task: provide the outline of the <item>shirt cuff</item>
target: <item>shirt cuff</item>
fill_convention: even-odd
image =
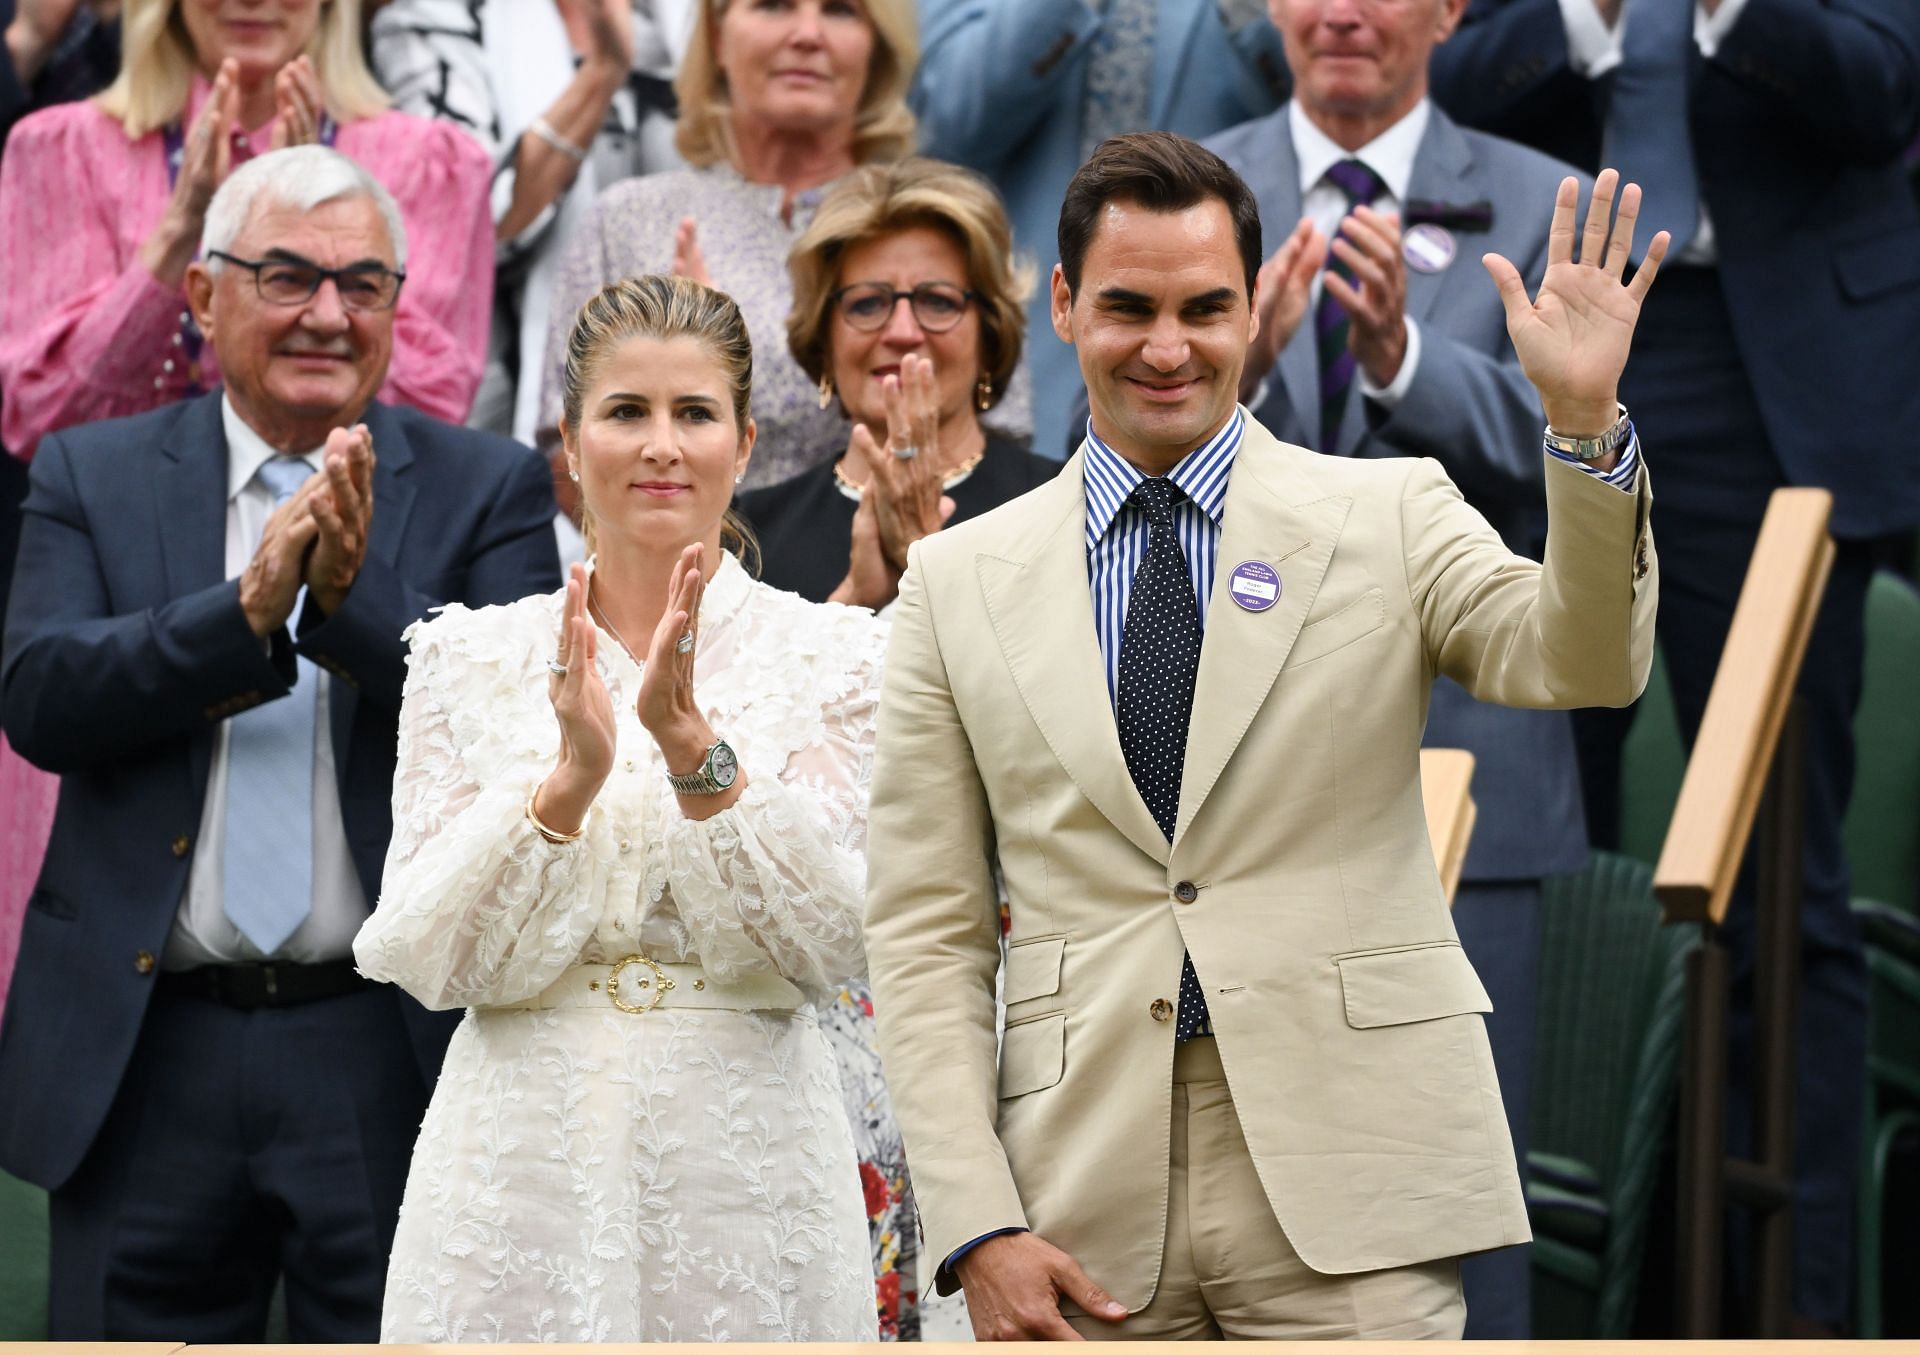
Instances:
[[[1637,430],[1630,433],[1628,442],[1613,470],[1603,472],[1590,463],[1560,451],[1549,445],[1545,448],[1549,456],[1574,466],[1586,473],[1600,479],[1624,492],[1633,493],[1637,491],[1639,463],[1637,434]]]
[[[1362,396],[1390,411],[1403,399],[1413,379],[1420,357],[1420,331],[1416,322],[1409,318],[1405,321],[1407,333],[1406,347],[1401,364],[1393,380],[1385,388],[1374,386],[1362,368],[1358,374],[1359,385]]]
[[[1717,10],[1710,16],[1703,5],[1696,5],[1694,36],[1696,44],[1704,58],[1712,58],[1720,45],[1726,41],[1749,0],[1721,0]]]
[[[996,1230],[979,1236],[957,1248],[946,1258],[941,1267],[942,1272],[951,1272],[959,1260],[982,1243],[995,1237],[1011,1233],[1024,1232],[1028,1229],[1017,1227],[1009,1227]]]
[[[1558,0],[1567,32],[1569,64],[1581,75],[1592,78],[1603,75],[1620,64],[1623,56],[1621,41],[1623,25],[1617,24],[1609,30],[1593,0]]]

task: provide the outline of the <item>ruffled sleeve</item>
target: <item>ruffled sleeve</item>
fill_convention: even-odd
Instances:
[[[130,144],[120,128],[89,102],[61,105],[36,113],[15,126],[0,162],[0,360],[0,441],[17,456],[29,459],[44,435],[72,425],[142,412],[156,404],[155,377],[179,323],[183,294],[159,284],[135,257],[122,258],[122,213],[145,216],[157,209],[141,192],[143,157],[159,157],[158,136]]]
[[[869,615],[847,608],[805,605],[812,624],[781,638],[782,682],[762,699],[789,707],[765,726],[782,731],[776,745],[739,749],[749,782],[736,805],[702,822],[670,814],[658,840],[653,868],[668,887],[706,970],[719,979],[773,971],[814,992],[833,989],[866,971],[861,926],[864,899],[866,818],[885,628]]]
[[[457,423],[465,420],[482,377],[491,312],[495,254],[489,190],[492,164],[478,142],[457,127],[393,111],[342,128],[338,149],[360,161],[396,198],[408,234],[407,276],[396,311],[392,360],[379,398]]]
[[[396,984],[432,1009],[515,1002],[540,992],[579,958],[600,914],[607,868],[591,837],[569,844],[550,844],[525,819],[527,797],[555,763],[558,735],[542,683],[527,684],[526,673],[541,673],[556,623],[554,599],[541,598],[477,612],[450,606],[439,618],[408,628],[411,652],[400,720],[392,836],[379,904],[354,941],[356,962],[367,977]]]

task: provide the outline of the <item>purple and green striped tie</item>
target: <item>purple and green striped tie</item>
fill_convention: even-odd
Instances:
[[[1315,333],[1319,367],[1320,419],[1320,442],[1317,450],[1333,453],[1357,366],[1349,344],[1349,317],[1345,309],[1324,286],[1315,314]],[[1345,195],[1349,212],[1357,205],[1370,205],[1385,191],[1382,179],[1360,160],[1348,159],[1334,163],[1324,177]],[[1351,284],[1354,275],[1346,265],[1330,255],[1329,270]]]

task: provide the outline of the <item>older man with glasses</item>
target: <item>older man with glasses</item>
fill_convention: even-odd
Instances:
[[[442,604],[503,602],[558,585],[547,467],[517,444],[374,401],[393,351],[394,309],[406,277],[406,235],[392,198],[356,163],[323,146],[263,154],[234,172],[213,199],[186,292],[199,328],[216,351],[226,389],[145,414],[47,435],[34,460],[0,674],[7,737],[26,758],[63,778],[52,840],[26,916],[19,968],[0,1029],[0,1167],[51,1190],[53,1336],[257,1342],[275,1284],[284,1278],[291,1334],[302,1342],[375,1340],[387,1255],[414,1136],[450,1025],[353,970],[350,942],[381,888],[408,626]]]

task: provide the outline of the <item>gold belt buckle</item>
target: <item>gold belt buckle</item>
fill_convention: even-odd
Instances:
[[[608,997],[616,1008],[625,1013],[638,1015],[647,1013],[659,1006],[667,993],[676,987],[675,981],[668,977],[660,965],[645,953],[636,952],[622,958],[614,964],[607,980]],[[620,980],[623,972],[629,965],[643,964],[652,971],[652,979],[642,978],[639,982],[641,989],[652,987],[653,993],[651,1000],[643,1004],[626,1002],[620,995]]]

